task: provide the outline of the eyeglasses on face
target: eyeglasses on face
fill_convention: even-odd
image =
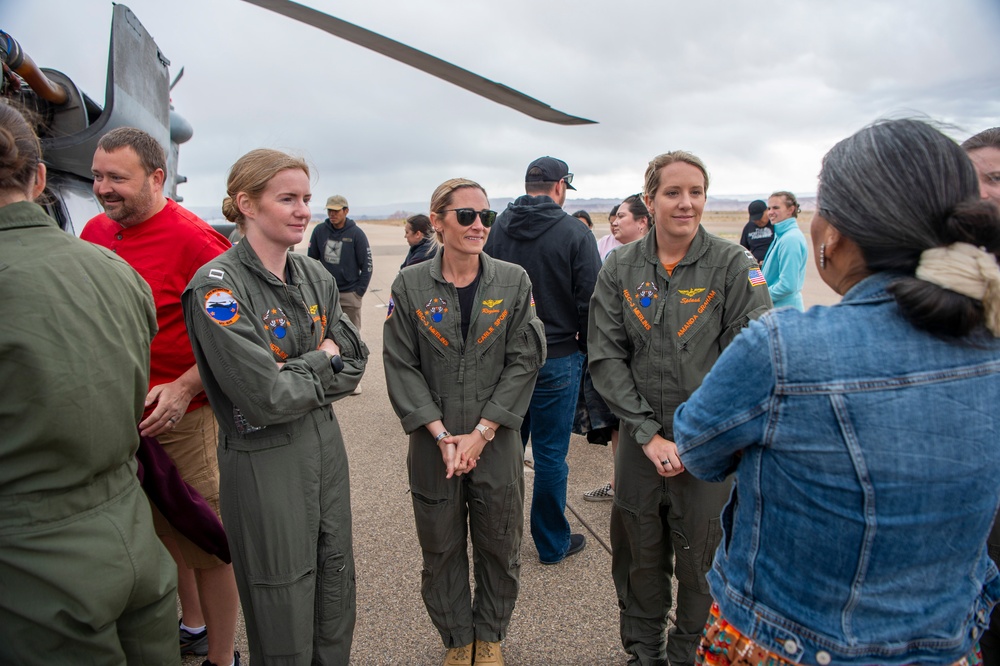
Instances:
[[[491,227],[495,220],[497,215],[496,211],[485,209],[478,211],[471,208],[457,208],[455,209],[446,209],[440,212],[447,212],[452,211],[456,213],[456,217],[459,224],[466,227],[470,226],[474,223],[477,215],[482,222],[483,226],[487,228]]]

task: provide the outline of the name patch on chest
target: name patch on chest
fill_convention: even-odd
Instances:
[[[434,338],[444,346],[447,347],[450,343],[431,323],[428,319],[426,311],[419,308],[415,310],[416,315],[420,321],[428,330]]]
[[[709,305],[714,299],[716,296],[716,291],[712,290],[706,297],[704,302],[697,309],[696,314],[692,315],[677,332],[677,336],[680,337],[684,335],[706,310]]]
[[[500,326],[508,316],[508,310],[504,309],[500,315],[493,323],[477,340],[477,344],[481,344],[491,336]]]

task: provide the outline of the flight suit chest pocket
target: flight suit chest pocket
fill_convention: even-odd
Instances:
[[[476,354],[476,377],[477,399],[484,400],[491,396],[499,379],[505,364],[507,325],[509,314],[505,308],[499,315],[491,315],[490,325],[483,330],[474,341],[468,341],[475,344]]]
[[[443,358],[447,355],[447,349],[451,347],[453,342],[442,330],[443,313],[428,312],[418,307],[414,313],[416,319],[415,326],[420,337],[421,348],[430,351],[437,356]]]
[[[635,289],[630,289],[631,284],[625,285],[622,291],[622,313],[629,340],[634,350],[639,351],[645,348],[648,344],[657,310],[660,305],[660,290],[655,282],[645,281],[635,284]]]
[[[718,291],[713,288],[697,303],[682,305],[678,311],[676,336],[680,349],[690,349],[700,341],[704,339],[714,341],[719,337],[722,299]]]
[[[292,324],[284,309],[280,306],[274,305],[263,310],[259,316],[262,325],[264,329],[267,343],[274,356],[276,361],[285,361],[291,356],[296,356],[295,336],[293,334]]]

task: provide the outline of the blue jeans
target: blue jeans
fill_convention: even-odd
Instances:
[[[582,369],[585,356],[578,351],[569,356],[548,359],[540,370],[521,432],[525,444],[530,434],[534,460],[534,487],[530,515],[530,531],[542,562],[553,563],[564,558],[570,543],[570,528],[564,514],[565,510],[568,470],[566,461],[580,383]]]

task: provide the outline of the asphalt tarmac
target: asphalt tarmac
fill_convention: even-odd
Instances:
[[[360,395],[345,398],[333,405],[342,428],[350,462],[354,544],[357,582],[357,619],[351,663],[363,666],[442,663],[444,647],[428,617],[420,595],[421,563],[406,475],[407,440],[387,398],[382,361],[382,330],[391,284],[408,249],[400,226],[360,223],[373,247],[374,275],[364,302],[361,333],[371,352]],[[503,648],[505,662],[512,666],[578,666],[623,665],[627,659],[619,641],[617,601],[611,575],[611,556],[608,547],[611,502],[585,502],[581,494],[609,481],[612,467],[611,447],[590,444],[582,437],[574,435],[570,443],[567,515],[572,530],[587,535],[587,548],[556,565],[541,566],[526,523],[532,494],[532,471],[526,467],[525,527],[521,553],[521,589]],[[806,305],[835,302],[840,298],[822,283],[810,260],[804,293]],[[245,633],[241,619],[236,646],[249,664]],[[202,658],[188,657],[184,664],[200,664]],[[305,253],[305,242],[296,250]]]

